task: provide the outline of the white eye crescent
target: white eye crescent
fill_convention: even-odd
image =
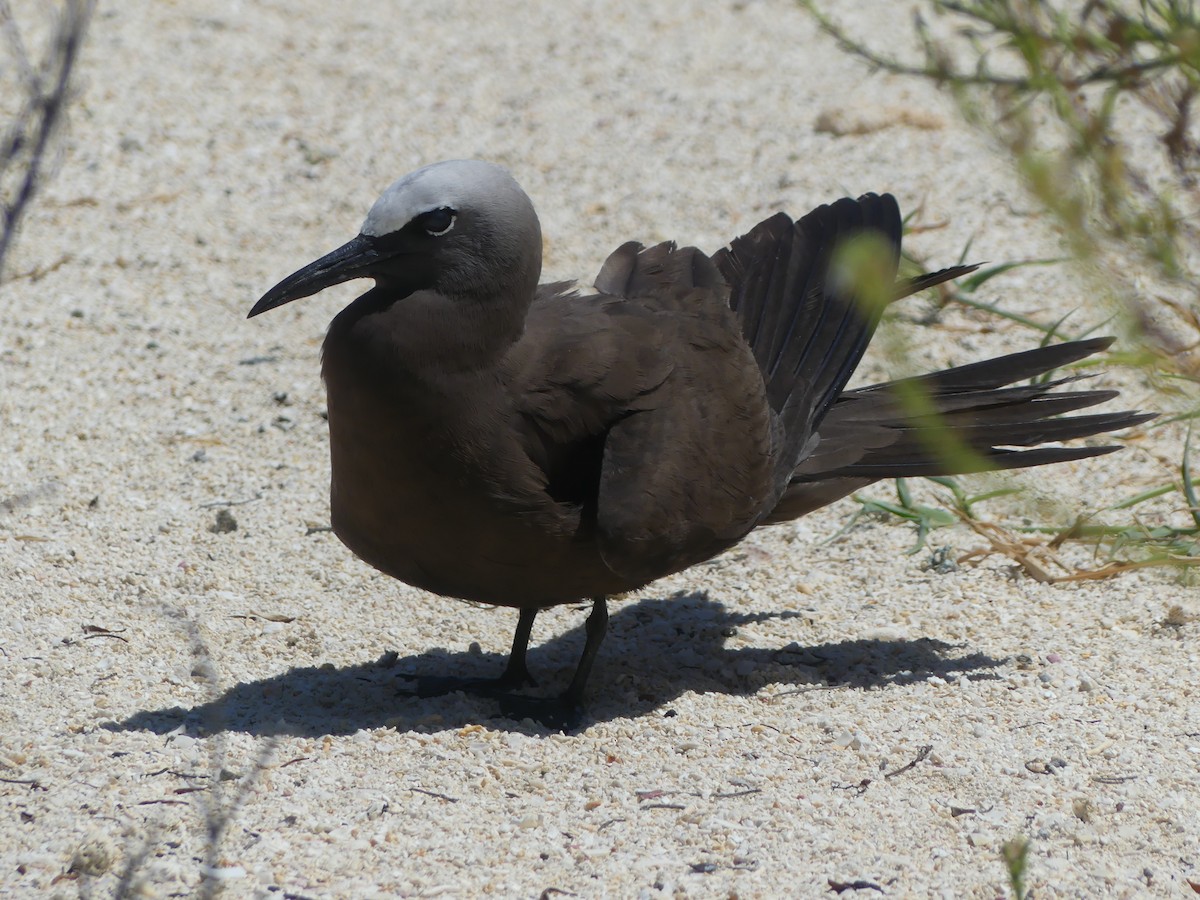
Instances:
[[[456,210],[446,207],[442,207],[437,209],[431,210],[418,216],[418,224],[431,236],[441,236],[449,232],[455,226],[457,215]]]

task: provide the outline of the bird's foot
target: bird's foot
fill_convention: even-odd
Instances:
[[[531,675],[524,668],[516,669],[510,666],[502,675],[492,678],[469,678],[450,676],[404,676],[415,683],[414,688],[411,693],[422,698],[440,696],[457,692],[492,698],[506,696],[511,692],[526,686],[534,686],[535,682]]]
[[[580,729],[584,719],[584,707],[578,700],[568,696],[548,697],[539,697],[508,693],[498,696],[502,716],[517,721],[527,718],[552,730],[570,733]]]
[[[415,684],[409,694],[421,698],[430,698],[458,692],[498,700],[502,717],[518,721],[528,718],[550,729],[568,733],[576,730],[582,725],[584,709],[581,703],[565,695],[556,697],[539,697],[516,693],[520,688],[535,684],[531,676],[507,671],[497,678],[468,678],[449,676],[405,676]]]

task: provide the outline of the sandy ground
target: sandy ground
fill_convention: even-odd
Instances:
[[[1196,623],[1164,625],[1170,606],[1199,613],[1196,591],[1161,569],[1068,586],[1038,584],[1001,557],[939,575],[908,524],[865,519],[831,542],[856,508],[851,501],[749,539],[735,551],[618,603],[593,683],[589,727],[570,737],[501,718],[484,699],[404,697],[405,673],[495,673],[516,617],[424,594],[374,573],[325,532],[328,454],[317,353],[327,321],[362,285],[348,285],[247,323],[248,307],[280,277],[351,237],[382,187],[420,163],[477,156],[507,164],[539,205],[549,277],[590,277],[621,241],[675,238],[712,250],[776,209],[798,212],[846,193],[889,189],[928,226],[910,245],[933,265],[953,263],[969,239],[974,256],[995,261],[1056,255],[1060,245],[1008,170],[929,87],[867,72],[838,52],[789,2],[526,2],[102,1],[81,66],[78,99],[55,176],[27,221],[0,292],[0,691],[0,896],[184,896],[215,889],[237,897],[539,896],[816,897],[856,881],[842,896],[997,897],[1006,893],[1000,846],[1018,834],[1030,839],[1029,882],[1039,897],[1188,896],[1200,876],[1200,714]],[[1155,430],[1116,457],[1022,476],[1024,500],[982,510],[999,522],[1062,521],[1171,480],[1182,454],[1181,428]],[[1034,333],[954,311],[936,329],[912,329],[911,371],[1034,345]],[[1049,322],[1075,307],[1081,326],[1107,316],[1066,267],[1025,269],[989,284],[986,297]],[[562,607],[539,618],[531,664],[548,688],[565,680],[581,647],[583,608]],[[838,2],[846,24],[884,45],[903,44],[911,12],[901,4]],[[1113,369],[1101,376],[1130,406],[1160,403],[1139,373]],[[984,543],[959,526],[933,535],[956,556]],[[1150,524],[1180,516],[1177,499],[1143,509]],[[873,353],[862,379],[904,371]],[[840,136],[817,127],[832,117],[867,132]],[[29,0],[17,12],[36,23],[41,5]]]

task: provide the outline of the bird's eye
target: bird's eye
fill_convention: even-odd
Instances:
[[[445,234],[453,228],[456,220],[456,210],[447,207],[443,207],[423,213],[418,218],[419,225],[431,236],[440,236]]]

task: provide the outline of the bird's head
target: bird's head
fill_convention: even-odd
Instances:
[[[371,278],[396,301],[417,291],[431,290],[465,302],[512,298],[528,302],[537,283],[541,264],[541,231],[531,200],[506,170],[494,164],[472,160],[451,160],[422,167],[393,183],[372,206],[357,236],[349,242],[292,274],[264,294],[247,315],[252,317],[297,299],[310,296],[330,286],[357,278]]]

